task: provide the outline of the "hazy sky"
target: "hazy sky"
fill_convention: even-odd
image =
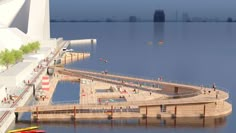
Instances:
[[[129,16],[134,15],[140,18],[147,19],[152,19],[153,14],[156,9],[164,9],[166,14],[167,19],[174,19],[176,15],[175,15],[177,10],[179,19],[182,18],[182,13],[187,12],[192,17],[207,17],[214,18],[216,17],[225,19],[230,16],[236,19],[236,0],[50,0],[51,12],[51,18],[79,19],[87,19],[95,18],[95,19],[111,17],[114,18],[126,18]]]

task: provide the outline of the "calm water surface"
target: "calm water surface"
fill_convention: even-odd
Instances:
[[[98,132],[129,133],[134,132],[139,133],[144,132],[151,133],[153,132],[174,133],[188,132],[193,133],[207,133],[234,132],[236,120],[234,101],[235,101],[234,95],[236,95],[236,69],[236,23],[167,23],[163,24],[143,23],[52,23],[51,26],[52,37],[64,37],[64,39],[72,39],[97,38],[97,45],[70,46],[75,50],[82,51],[91,52],[91,57],[83,61],[69,64],[65,67],[79,69],[77,68],[101,71],[107,70],[107,72],[128,75],[156,79],[161,76],[166,80],[197,84],[210,85],[215,82],[218,88],[226,88],[230,93],[231,97],[229,101],[233,104],[233,112],[227,119],[223,118],[206,120],[205,125],[202,119],[178,119],[174,125],[173,120],[167,121],[152,119],[145,121],[141,119],[125,120],[103,120],[76,122],[58,123],[39,123],[40,126],[48,132],[55,132],[59,133],[70,132]],[[58,89],[52,101],[57,101],[66,100],[70,97],[77,98],[79,91],[79,85],[69,85],[69,83],[62,83],[57,86],[63,89]],[[28,125],[24,123],[17,124],[18,127]],[[105,63],[98,58],[102,58],[109,61]],[[75,88],[70,91],[71,87],[77,88],[77,93]],[[186,120],[184,125],[182,121]]]
[[[56,90],[52,98],[52,102],[58,103],[63,102],[68,102],[70,101],[77,102],[75,101],[79,102],[79,97],[80,87],[79,83],[74,82],[62,81],[58,83],[57,86]]]

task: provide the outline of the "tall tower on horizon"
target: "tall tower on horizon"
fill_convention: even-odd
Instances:
[[[182,16],[182,20],[183,22],[187,22],[191,21],[191,20],[187,12],[184,12]]]
[[[165,22],[165,15],[164,10],[159,10],[161,9],[157,10],[156,10],[154,14],[153,21],[156,22]]]

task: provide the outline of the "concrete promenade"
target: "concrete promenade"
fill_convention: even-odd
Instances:
[[[60,80],[58,78],[54,78],[50,80],[50,86],[48,92],[45,93],[45,99],[43,98],[39,98],[38,101],[37,105],[49,105],[53,96],[55,90],[58,82]]]
[[[59,53],[62,48],[63,47],[67,47],[69,42],[61,41],[54,53],[51,53],[47,59],[49,60],[40,61],[38,65],[42,66],[44,67],[39,67],[34,69],[34,72],[32,69],[32,73],[31,76],[24,80],[28,80],[28,83],[20,85],[19,87],[12,88],[8,88],[10,89],[9,94],[12,94],[13,96],[13,101],[9,101],[9,103],[5,104],[2,105],[2,107],[8,108],[12,108],[12,110],[1,112],[0,123],[0,130],[1,132],[5,132],[6,130],[14,121],[15,115],[13,110],[18,107],[20,106],[24,106],[32,95],[33,95],[33,86],[31,85],[39,86],[39,84],[42,78],[42,76],[46,74],[47,69],[48,68],[43,66],[45,65],[47,66],[52,65],[54,59]]]

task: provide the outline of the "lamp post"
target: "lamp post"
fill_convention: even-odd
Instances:
[[[6,98],[8,98],[7,87],[5,88],[6,94]]]

